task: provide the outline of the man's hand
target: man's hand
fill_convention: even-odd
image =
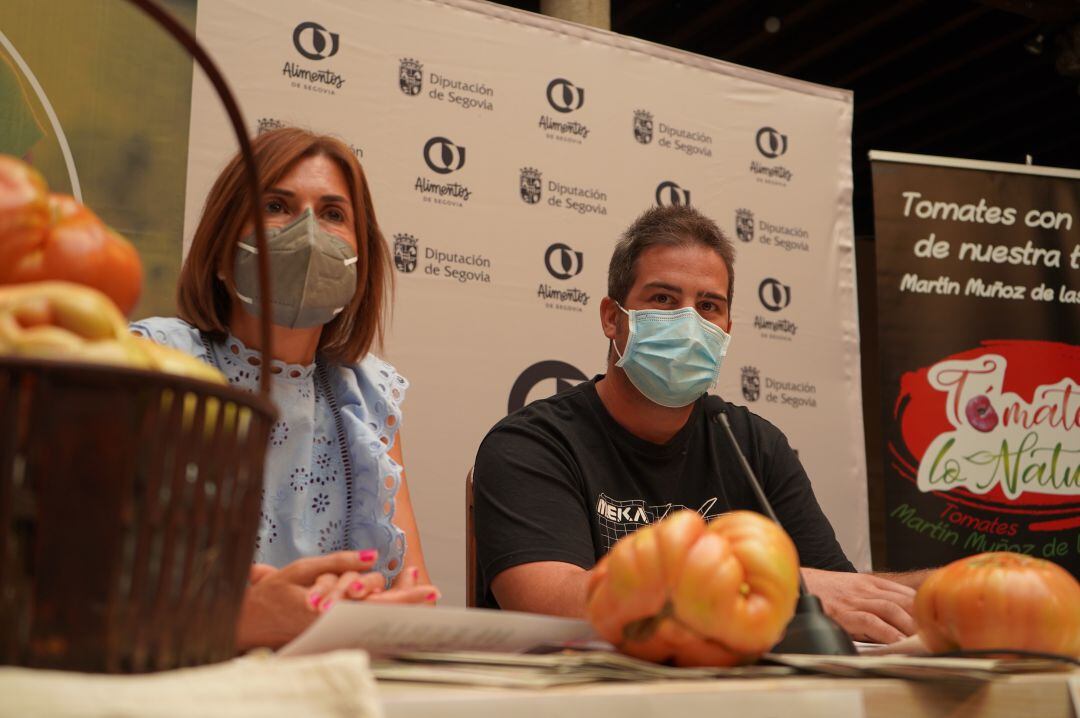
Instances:
[[[264,564],[252,565],[237,627],[237,648],[242,651],[257,647],[280,647],[298,635],[317,618],[320,612],[329,609],[337,600],[366,600],[382,603],[434,603],[440,595],[432,585],[416,585],[417,572],[410,567],[405,567],[406,577],[396,589],[384,591],[385,579],[379,572],[370,572],[377,558],[376,551],[346,551],[296,560],[279,570]]]
[[[917,629],[913,616],[914,589],[896,582],[875,575],[831,571],[803,568],[802,572],[809,591],[821,599],[826,613],[841,625],[855,640],[879,643],[893,643],[915,633]]]

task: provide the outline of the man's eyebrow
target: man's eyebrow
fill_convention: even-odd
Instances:
[[[702,291],[697,294],[697,298],[704,298],[711,299],[717,301],[728,302],[728,297],[724,294],[716,292],[708,291]]]
[[[647,289],[651,288],[662,289],[675,293],[682,294],[683,290],[679,287],[660,281],[655,281],[644,284],[642,289]]]

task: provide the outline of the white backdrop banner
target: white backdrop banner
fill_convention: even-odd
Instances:
[[[604,371],[606,345],[597,314],[616,237],[641,211],[656,203],[689,203],[716,220],[737,245],[733,342],[716,392],[781,426],[797,450],[844,549],[859,568],[870,567],[851,209],[851,95],[503,7],[469,0],[262,0],[199,0],[196,32],[228,77],[254,132],[289,123],[337,135],[354,148],[368,174],[381,227],[392,246],[398,279],[394,323],[384,354],[411,382],[403,427],[406,467],[429,570],[450,604],[464,602],[464,481],[481,438],[506,412]],[[236,145],[210,86],[197,71],[193,88],[185,231],[188,242],[211,183]]]

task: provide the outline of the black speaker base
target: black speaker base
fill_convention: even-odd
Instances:
[[[784,637],[771,651],[775,653],[809,654],[814,655],[856,655],[857,651],[850,637],[838,624],[825,614],[819,599],[810,593],[799,596],[795,615],[788,626]]]

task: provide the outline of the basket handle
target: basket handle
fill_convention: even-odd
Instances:
[[[256,237],[258,276],[260,288],[260,321],[262,369],[260,373],[260,391],[265,397],[270,398],[271,386],[272,333],[271,328],[271,287],[266,236],[259,198],[258,172],[245,124],[239,107],[221,72],[194,36],[171,15],[152,0],[127,0],[144,12],[171,35],[198,63],[212,84],[228,115],[239,145],[245,168],[245,179],[252,197],[251,211]]]

